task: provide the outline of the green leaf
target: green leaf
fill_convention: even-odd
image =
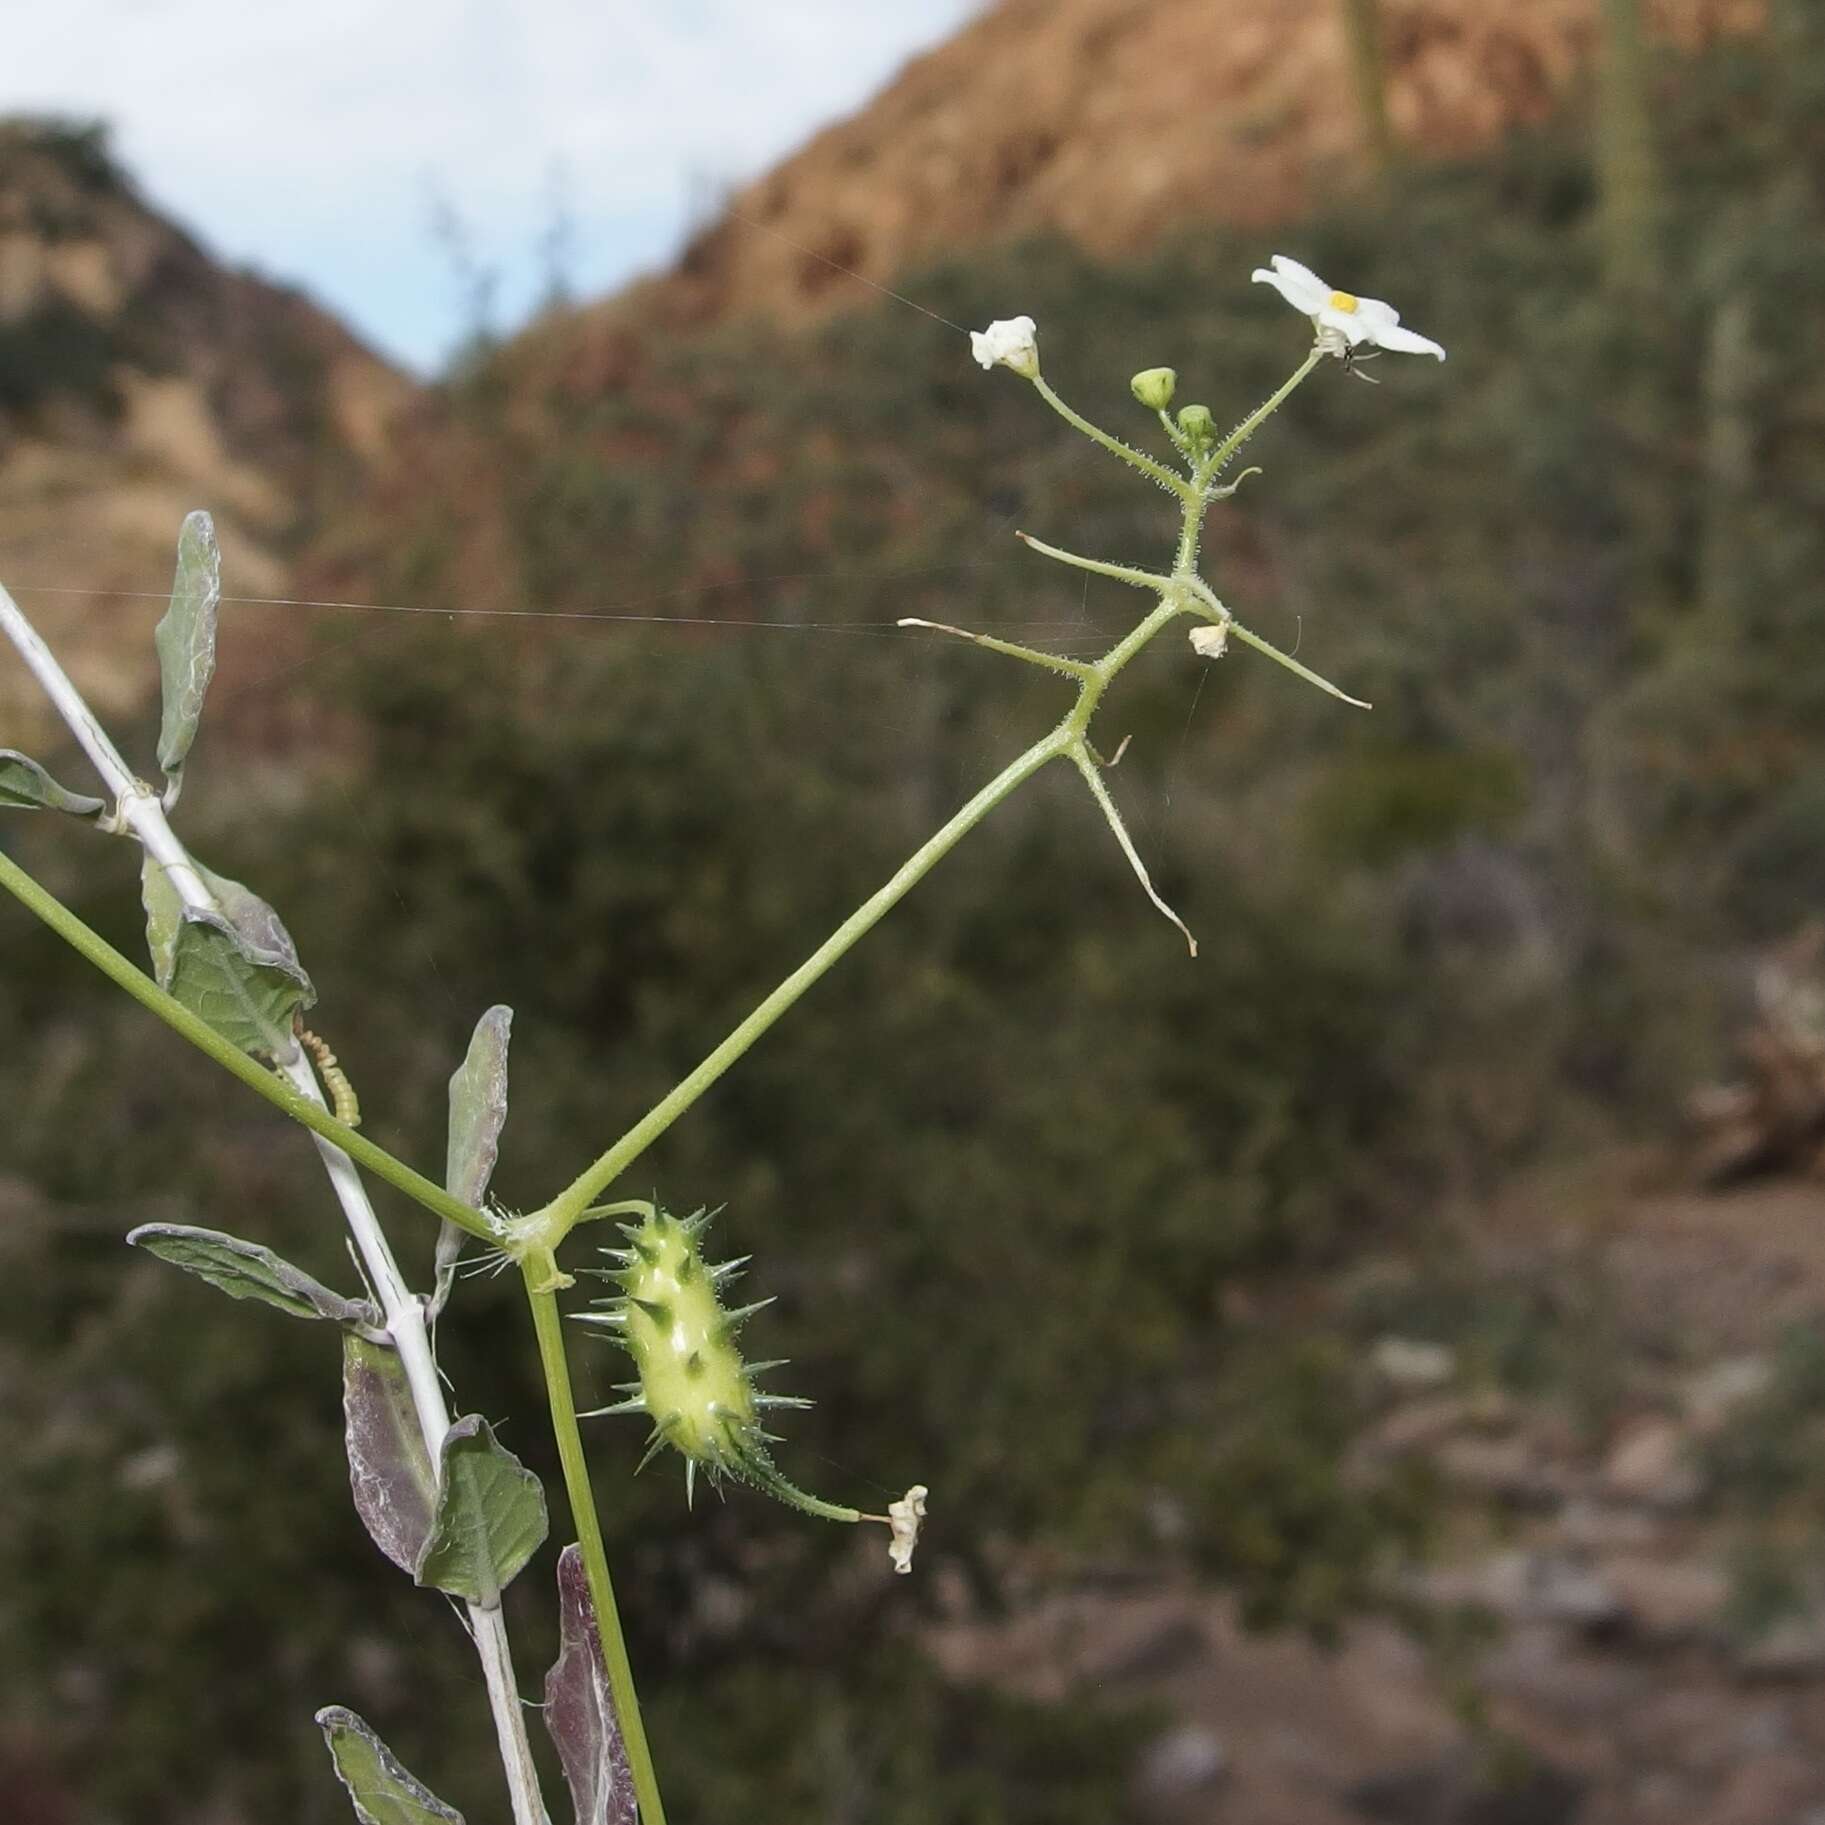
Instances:
[[[637,1825],[637,1808],[631,1768],[614,1701],[598,1623],[579,1546],[566,1545],[558,1562],[561,1650],[545,1679],[543,1720],[556,1748],[572,1798],[576,1825]]]
[[[104,800],[70,792],[51,777],[41,765],[16,750],[0,749],[0,807],[28,809],[49,809],[84,817],[95,816],[105,809]]]
[[[446,1189],[466,1204],[479,1207],[498,1157],[498,1142],[508,1111],[508,1047],[513,1011],[502,1004],[489,1008],[477,1023],[464,1062],[450,1079]]]
[[[451,1194],[472,1207],[480,1207],[497,1160],[499,1139],[508,1111],[508,1049],[513,1010],[501,1004],[488,1009],[477,1023],[464,1061],[449,1082],[449,1121],[445,1186]],[[436,1248],[436,1285],[432,1309],[442,1310],[466,1235],[456,1224],[444,1222]]]
[[[414,1574],[429,1539],[439,1499],[435,1473],[421,1433],[406,1374],[395,1349],[346,1332],[344,1338],[343,1388],[346,1444],[354,1506],[378,1548],[401,1569]]]
[[[274,910],[241,884],[193,864],[217,904],[213,915],[185,907],[163,866],[148,854],[142,870],[142,896],[148,918],[147,940],[158,983],[240,1048],[254,1055],[285,1056],[291,1047],[294,1012],[314,1005],[315,995],[288,933]]]
[[[183,1225],[154,1223],[139,1226],[128,1234],[127,1241],[205,1280],[236,1299],[255,1299],[297,1317],[379,1326],[382,1314],[369,1302],[348,1300],[263,1246],[208,1229]]]
[[[218,608],[220,597],[220,559],[211,515],[199,511],[188,514],[180,531],[175,577],[169,608],[155,630],[155,644],[160,662],[163,705],[157,758],[170,783],[169,801],[174,798],[183,766],[196,733],[204,698],[215,668]]]
[[[345,1707],[333,1706],[316,1713],[338,1776],[349,1795],[356,1816],[362,1825],[465,1825],[461,1814],[442,1802],[407,1771],[362,1717]]]
[[[416,1581],[488,1608],[498,1605],[500,1594],[545,1539],[548,1525],[544,1494],[538,1479],[496,1440],[491,1428],[478,1414],[457,1420],[442,1446],[442,1478],[432,1530],[416,1569]]]

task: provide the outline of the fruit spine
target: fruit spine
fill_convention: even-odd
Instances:
[[[761,1429],[760,1414],[767,1409],[810,1407],[809,1400],[759,1391],[754,1377],[784,1362],[745,1363],[735,1341],[743,1325],[772,1299],[725,1310],[719,1292],[736,1278],[747,1258],[710,1266],[698,1243],[713,1214],[701,1209],[684,1220],[652,1205],[641,1223],[620,1225],[627,1247],[601,1251],[618,1264],[595,1272],[622,1288],[620,1294],[595,1302],[600,1309],[578,1319],[600,1327],[633,1358],[639,1379],[617,1386],[626,1398],[595,1413],[636,1413],[649,1415],[653,1427],[641,1468],[668,1444],[685,1458],[687,1501],[691,1499],[700,1465],[714,1482],[730,1474],[809,1514],[846,1522],[878,1518],[825,1502],[794,1487],[776,1468],[766,1447],[777,1438]]]

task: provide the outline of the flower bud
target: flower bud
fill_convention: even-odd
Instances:
[[[1181,409],[1177,420],[1180,433],[1194,446],[1204,446],[1214,439],[1214,422],[1211,413],[1207,406],[1192,404]]]
[[[1161,367],[1144,370],[1131,378],[1131,390],[1139,403],[1150,410],[1163,411],[1171,405],[1176,386],[1176,372],[1170,368]]]

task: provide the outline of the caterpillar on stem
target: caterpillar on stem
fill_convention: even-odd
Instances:
[[[349,1128],[359,1128],[361,1119],[359,1099],[354,1087],[327,1042],[295,1020],[294,1029],[297,1038],[310,1054],[332,1102],[333,1114]]]

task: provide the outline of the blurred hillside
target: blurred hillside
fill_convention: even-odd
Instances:
[[[857,304],[867,295],[845,272],[882,285],[937,258],[1049,231],[1102,258],[1140,253],[1193,226],[1269,227],[1362,183],[1363,136],[1342,9],[1332,0],[1005,0],[934,51],[913,61],[879,96],[736,195],[694,238],[674,270],[592,310],[598,332],[635,321],[667,330],[755,311],[793,322]],[[1591,64],[1600,0],[1381,0],[1388,114],[1400,141],[1419,156],[1462,155],[1545,117]],[[1663,41],[1691,50],[1764,24],[1765,0],[1654,0],[1647,10]]]
[[[1378,706],[1352,713],[1244,654],[1209,668],[1171,641],[1124,679],[1108,727],[1134,741],[1114,781],[1157,880],[1205,941],[1196,965],[1145,905],[1091,810],[1059,779],[1010,802],[642,1165],[676,1204],[728,1202],[723,1245],[754,1255],[755,1349],[794,1357],[787,1471],[836,1496],[928,1480],[936,1493],[921,1579],[888,1583],[853,1543],[740,1495],[685,1513],[670,1471],[630,1481],[639,1429],[601,1421],[595,1461],[662,1764],[680,1817],[1034,1825],[1105,1818],[1730,1825],[1802,1819],[1825,1785],[1820,1192],[1789,1184],[1723,1201],[1668,1195],[1646,1172],[1689,1085],[1717,1073],[1756,956],[1814,914],[1825,869],[1825,440],[1825,42],[1797,7],[1787,37],[1662,52],[1652,75],[1670,218],[1651,298],[1603,295],[1588,95],[1572,80],[1540,123],[1265,233],[1202,223],[1113,263],[1054,231],[900,271],[895,288],[954,324],[1028,310],[1065,396],[1142,440],[1126,376],[1156,362],[1233,420],[1299,360],[1305,327],[1246,275],[1275,245],[1404,310],[1452,359],[1319,374],[1255,446],[1265,471],[1213,520],[1206,569],[1244,619]],[[515,1095],[498,1188],[530,1204],[672,1080],[1057,707],[1054,682],[892,624],[914,613],[1082,652],[1132,620],[1128,593],[1047,568],[1011,530],[1146,564],[1170,548],[1164,507],[931,316],[860,296],[857,310],[791,326],[743,315],[684,338],[591,311],[554,317],[412,402],[363,485],[321,511],[297,563],[302,595],[428,611],[230,609],[224,635],[292,665],[212,704],[182,809],[197,847],[282,907],[323,992],[321,1019],[389,1146],[439,1158],[445,1078],[482,1006],[515,1005]],[[0,1099],[11,1112],[0,1276],[2,1763],[45,1821],[163,1818],[204,1769],[210,1819],[338,1819],[308,1712],[332,1697],[360,1706],[472,1819],[493,1816],[478,1702],[452,1632],[381,1564],[347,1512],[332,1356],[317,1338],[127,1258],[120,1233],[152,1216],[251,1231],[327,1278],[347,1278],[305,1147],[17,922],[0,991]],[[543,1471],[531,1359],[510,1288],[475,1280],[442,1324],[441,1360]],[[139,941],[131,882],[59,831],[7,837],[119,943]],[[239,737],[279,725],[317,797],[302,814],[247,802]],[[543,1562],[509,1598],[539,1665]],[[578,1349],[587,1397],[606,1400],[620,1361]]]
[[[144,590],[170,566],[172,525],[199,502],[208,502],[235,557],[240,592],[285,594],[289,560],[327,488],[346,484],[380,453],[389,419],[411,386],[303,296],[226,268],[142,201],[98,128],[16,121],[0,126],[0,567],[101,705],[120,711],[144,697],[144,676],[121,663],[115,637],[120,625],[151,627],[162,607],[154,600],[110,602],[101,614],[94,599],[30,590]],[[0,723],[29,746],[46,722],[40,700],[9,673],[0,685]]]

